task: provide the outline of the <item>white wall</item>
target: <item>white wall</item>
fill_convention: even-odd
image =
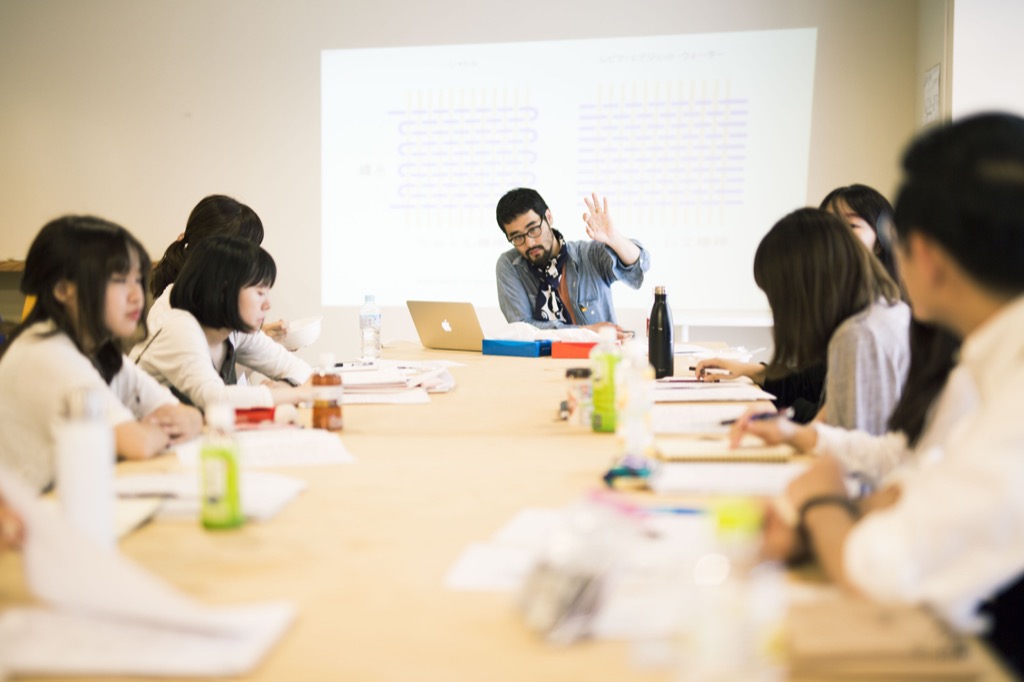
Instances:
[[[954,3],[952,62],[952,118],[959,118],[972,113],[991,110],[1004,110],[1024,114],[1024,90],[1021,79],[1024,72],[1024,43],[1021,32],[1024,27],[1024,3],[1020,0],[959,0]]]
[[[182,229],[191,207],[206,193],[227,193],[254,206],[268,228],[265,245],[278,261],[280,276],[274,294],[275,312],[294,319],[319,312],[320,151],[319,50],[333,48],[606,37],[815,26],[819,28],[807,203],[815,203],[833,186],[862,181],[890,193],[897,179],[897,158],[916,124],[918,2],[911,0],[721,0],[635,0],[490,2],[483,0],[346,0],[2,0],[0,14],[0,258],[22,258],[37,229],[50,218],[69,212],[92,212],[122,223],[138,235],[155,258]],[[357,339],[354,309],[327,309],[322,341],[306,357],[328,348],[342,356],[356,352]],[[385,309],[385,338],[415,338],[405,310]],[[642,330],[644,311],[621,311],[624,324]],[[763,330],[738,342],[762,346]],[[493,308],[482,311],[485,323],[501,319]],[[765,231],[777,216],[764,216]]]

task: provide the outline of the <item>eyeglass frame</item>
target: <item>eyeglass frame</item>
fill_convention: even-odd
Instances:
[[[510,237],[507,236],[507,241],[514,246],[519,246],[523,245],[528,237],[535,239],[540,236],[546,218],[541,215],[539,224],[530,228],[523,232]]]

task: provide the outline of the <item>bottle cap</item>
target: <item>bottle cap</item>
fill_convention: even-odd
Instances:
[[[207,426],[222,430],[229,430],[233,429],[235,422],[235,412],[229,403],[216,403],[207,406],[205,410],[205,415]]]
[[[666,293],[666,287],[663,285],[659,286],[655,286],[655,287],[654,291],[655,295],[665,295]]]
[[[373,294],[365,294],[364,297],[364,303],[374,303],[375,301],[375,295]]]

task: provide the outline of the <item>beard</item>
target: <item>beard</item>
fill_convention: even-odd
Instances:
[[[523,255],[535,266],[544,269],[548,264],[552,257],[552,250],[542,245],[535,245]]]

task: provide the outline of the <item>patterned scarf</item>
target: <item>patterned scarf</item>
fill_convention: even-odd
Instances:
[[[571,323],[568,310],[560,298],[559,293],[561,273],[568,256],[564,238],[559,231],[551,229],[559,247],[558,254],[555,258],[551,259],[545,268],[538,267],[527,259],[527,263],[539,280],[540,287],[534,302],[534,318],[547,321],[555,320],[567,323]]]

